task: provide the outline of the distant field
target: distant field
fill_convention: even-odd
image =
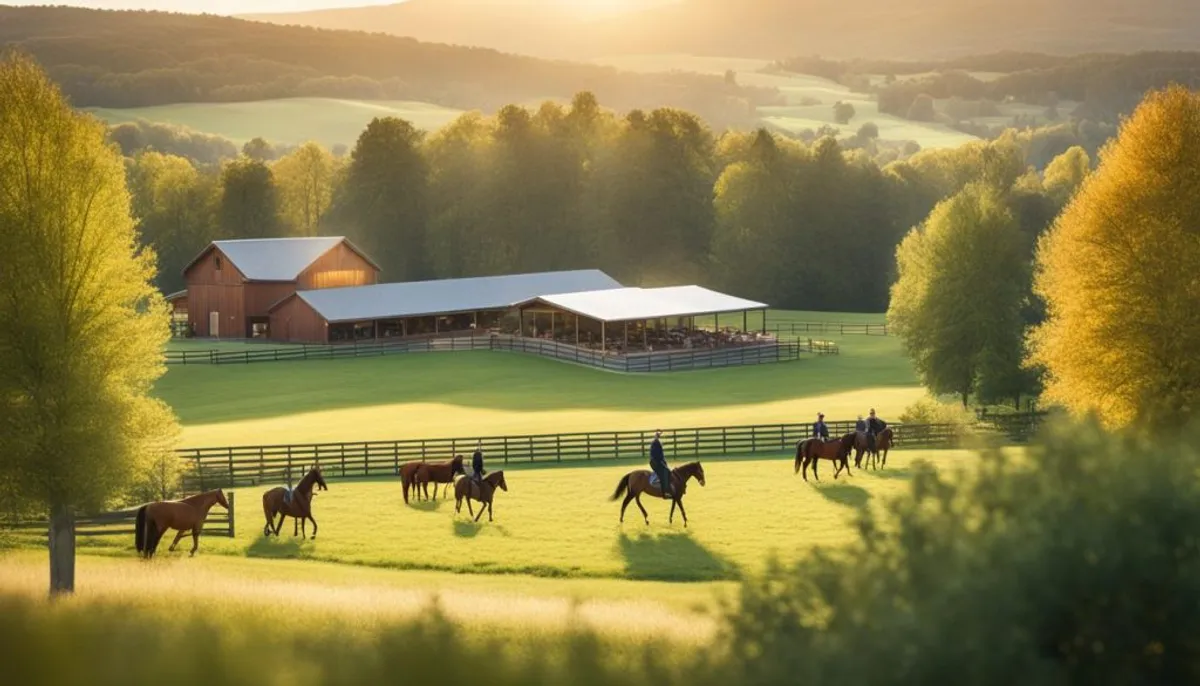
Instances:
[[[134,121],[138,119],[183,126],[206,133],[219,135],[241,143],[256,137],[262,137],[274,142],[296,144],[314,140],[330,147],[337,144],[352,146],[372,118],[383,116],[394,116],[406,119],[419,128],[430,130],[440,128],[460,115],[461,111],[421,102],[348,100],[320,98],[294,98],[242,103],[193,103],[130,109],[111,109],[95,108],[88,111],[113,124]]]

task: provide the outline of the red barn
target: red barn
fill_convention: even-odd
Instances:
[[[184,269],[188,322],[197,337],[242,338],[269,337],[269,311],[272,306],[299,291],[377,284],[380,268],[371,259],[344,237],[318,237],[314,238],[293,238],[226,240],[213,242]]]

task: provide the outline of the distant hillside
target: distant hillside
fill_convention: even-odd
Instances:
[[[1193,49],[1200,45],[1200,2],[1188,0],[736,0],[630,0],[631,11],[598,19],[564,11],[566,0],[411,0],[398,5],[289,14],[257,15],[262,20],[287,24],[375,31],[463,45],[473,45],[532,55],[582,59],[618,54],[685,52],[692,54],[776,58],[799,54],[819,54],[840,58],[930,59],[1005,50],[1063,53]]]
[[[487,50],[425,43],[386,35],[280,26],[224,17],[146,12],[119,12],[60,7],[0,7],[0,46],[15,46],[32,54],[62,86],[77,106],[128,108],[196,102],[241,102],[303,97],[316,97],[424,102],[455,109],[492,111],[508,103],[568,98],[585,89],[616,110],[676,106],[694,111],[716,126],[745,125],[755,122],[755,106],[779,100],[774,89],[737,86],[716,75],[676,74],[632,74],[601,66],[548,61]]]

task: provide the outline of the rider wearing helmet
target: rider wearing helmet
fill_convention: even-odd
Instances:
[[[829,431],[824,419],[825,415],[819,412],[817,421],[813,426],[813,437],[825,440],[829,440]]]
[[[880,419],[876,416],[876,412],[874,408],[869,411],[869,416],[866,423],[867,427],[867,431],[868,445],[871,451],[875,451],[876,441],[876,435],[881,432],[886,428],[886,422]]]

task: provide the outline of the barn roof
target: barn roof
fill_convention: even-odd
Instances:
[[[219,249],[226,257],[249,281],[295,281],[301,273],[323,255],[343,242],[378,270],[379,266],[343,236],[329,237],[307,237],[219,240],[212,243],[184,268],[185,273],[212,249]]]
[[[328,322],[365,321],[508,308],[543,293],[623,288],[620,284],[599,269],[556,272],[382,284],[367,286],[300,291],[294,296],[302,299]],[[289,297],[272,308],[278,308]]]
[[[613,322],[692,316],[765,309],[769,305],[728,295],[694,285],[651,289],[627,288],[564,293],[556,295],[541,295],[526,301],[523,305],[543,303],[595,320]]]

